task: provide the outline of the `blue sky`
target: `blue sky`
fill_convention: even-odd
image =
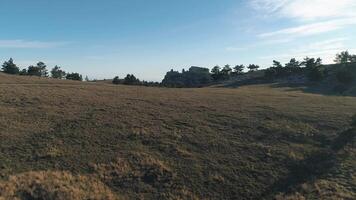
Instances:
[[[149,0],[45,0],[1,0],[0,25],[0,58],[2,62],[12,56],[21,69],[39,61],[44,61],[50,68],[57,64],[70,72],[79,72],[92,78],[111,78],[116,75],[122,77],[131,72],[141,79],[160,81],[166,72],[172,68],[179,70],[193,65],[211,68],[215,65],[231,65],[255,63],[268,68],[274,59],[285,62],[294,57],[301,59],[306,56],[322,57],[325,63],[332,62],[334,54],[343,50],[348,50],[352,53],[356,53],[356,0],[219,0]]]

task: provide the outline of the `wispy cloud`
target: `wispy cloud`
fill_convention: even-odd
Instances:
[[[0,40],[0,48],[7,48],[26,49],[33,49],[50,48],[54,48],[63,46],[69,44],[68,42],[49,42],[35,41],[17,40]]]
[[[356,17],[352,17],[354,18],[348,18],[338,19],[320,22],[307,24],[298,26],[279,30],[273,32],[269,32],[258,35],[259,37],[263,38],[277,36],[283,36],[294,37],[307,36],[319,34],[328,32],[344,28],[348,26],[356,24]]]
[[[264,33],[257,35],[262,38],[273,37],[281,37],[281,36],[295,39],[297,37],[315,35],[326,33],[337,30],[343,29],[356,24],[356,0],[250,0],[250,4],[252,8],[258,11],[261,15],[291,20],[298,24],[298,25],[270,32]]]
[[[332,18],[339,17],[349,17],[356,16],[355,10],[356,6],[356,0],[250,0],[250,5],[256,10],[263,13],[277,16],[291,18],[303,21],[316,20]]]
[[[288,0],[250,0],[250,4],[255,10],[260,11],[265,13],[270,14],[274,13],[280,10],[290,1]]]
[[[294,18],[301,20],[316,20],[325,18],[346,17],[355,16],[356,0],[293,0],[284,7],[279,13],[283,16]]]
[[[313,43],[309,44],[304,44],[291,50],[284,53],[283,54],[266,56],[261,57],[259,58],[265,60],[278,59],[282,61],[286,61],[291,58],[301,59],[307,56],[312,57],[319,57],[323,58],[325,64],[326,63],[332,63],[334,58],[336,54],[344,50],[347,50],[346,45],[345,47],[345,42],[347,42],[348,38],[334,38],[336,39],[331,39]],[[353,51],[355,50],[353,49],[348,49],[348,50]]]

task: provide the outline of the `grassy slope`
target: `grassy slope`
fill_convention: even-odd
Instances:
[[[281,198],[304,196],[314,198],[324,195],[328,197],[339,196],[346,198],[355,194],[356,163],[352,157],[355,153],[352,138],[353,134],[346,134],[351,115],[356,114],[356,98],[317,95],[304,93],[286,88],[273,88],[267,85],[241,87],[237,89],[216,88],[184,89],[151,88],[95,84],[10,76],[0,74],[0,175],[5,185],[9,183],[8,176],[23,177],[27,172],[57,174],[65,171],[75,176],[83,176],[93,178],[103,183],[118,196],[125,198],[213,198],[270,199],[279,194]],[[345,133],[348,139],[342,140]],[[0,194],[7,191],[0,189]],[[17,187],[25,187],[18,183]]]
[[[298,75],[274,79],[275,80],[269,80],[264,77],[264,70],[260,70],[243,74],[236,77],[232,77],[230,80],[222,81],[219,85],[215,85],[212,87],[223,87],[236,88],[240,86],[248,85],[263,84],[275,84],[276,87],[286,87],[284,86],[292,87],[297,90],[298,90],[310,93],[329,95],[350,96],[356,96],[356,79],[351,83],[347,85],[344,85],[338,81],[337,76],[338,71],[342,71],[345,70],[354,77],[356,77],[356,63],[349,63],[345,64],[335,64],[323,65],[322,68],[324,73],[324,77],[322,81],[318,82],[308,82],[306,75],[300,74]]]

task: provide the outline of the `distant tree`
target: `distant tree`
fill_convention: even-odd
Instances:
[[[32,76],[41,76],[42,74],[40,68],[36,66],[31,65],[31,66],[28,67],[27,71],[27,75]]]
[[[199,67],[195,66],[193,66],[189,68],[189,69],[186,73],[182,74],[184,82],[184,85],[187,87],[198,87],[203,86],[209,84],[212,80],[212,78],[208,68]]]
[[[303,65],[308,69],[311,69],[316,67],[320,67],[322,63],[322,62],[321,58],[316,58],[318,59],[312,58],[307,57],[303,59],[305,60],[300,64]]]
[[[82,77],[83,76],[78,73],[67,73],[66,76],[67,81],[68,80],[72,80],[81,81],[83,80]]]
[[[230,75],[230,74],[232,71],[231,67],[229,66],[231,65],[226,64],[228,65],[225,65],[221,71],[221,73],[223,73],[225,75]]]
[[[114,78],[112,82],[114,84],[120,84],[120,80],[118,76],[114,77]]]
[[[40,62],[37,63],[37,67],[38,67],[42,77],[48,77],[48,70],[45,68],[47,67],[45,63],[40,61]]]
[[[60,67],[56,65],[51,71],[51,74],[52,78],[63,79],[65,77],[66,73],[65,71],[60,68]]]
[[[19,74],[19,68],[14,63],[12,58],[10,58],[9,61],[5,61],[2,66],[2,70],[4,73],[11,74]]]
[[[27,72],[28,75],[33,76],[48,77],[48,72],[46,68],[47,66],[42,62],[38,62],[36,66],[35,66],[32,65],[28,67]]]
[[[136,78],[133,74],[127,74],[127,75],[124,79],[123,84],[130,85],[136,85],[140,83],[140,80]]]
[[[283,68],[282,64],[278,61],[274,60],[273,61],[273,67],[282,68]]]
[[[304,64],[307,70],[307,75],[309,79],[310,80],[315,82],[320,81],[324,78],[324,74],[321,68],[321,65],[322,61],[320,58],[314,59],[316,58],[309,58],[307,57],[304,59],[303,66]]]
[[[211,71],[212,75],[212,78],[216,81],[220,79],[220,70],[221,70],[220,66],[216,65],[218,66],[214,66]]]
[[[260,67],[259,66],[254,64],[250,64],[248,67],[248,68],[250,72],[258,70]]]
[[[86,76],[85,79],[86,82],[89,82],[90,80],[88,76]]]
[[[217,65],[213,67],[211,71],[213,75],[214,74],[219,74],[221,69],[221,67]]]
[[[285,69],[287,73],[288,74],[292,75],[293,74],[298,74],[302,72],[303,71],[301,67],[301,63],[294,58],[293,58],[289,61],[290,62],[285,64]]]
[[[337,54],[335,59],[334,61],[339,64],[344,64],[349,62],[351,57],[351,56],[348,51],[344,51],[342,52]]]
[[[19,73],[19,75],[23,76],[28,75],[27,70],[28,69],[22,69]]]
[[[300,67],[300,62],[298,61],[294,58],[293,58],[288,62],[290,63],[286,63],[285,67],[290,68],[296,68]]]
[[[245,66],[243,65],[236,65],[234,68],[234,73],[238,75],[243,73],[243,72],[245,68]]]
[[[350,59],[351,64],[352,63],[356,62],[356,55],[351,55],[349,61]]]
[[[159,87],[161,84],[159,82],[147,81],[142,81],[142,85],[144,86],[151,87]]]
[[[225,80],[230,78],[230,77],[232,70],[230,66],[231,65],[226,64],[228,65],[225,65],[221,71],[221,78]]]
[[[273,63],[271,67],[265,70],[265,75],[264,73],[265,78],[269,80],[273,80],[273,79],[281,77],[285,75],[285,70],[282,65],[279,61],[273,60]]]

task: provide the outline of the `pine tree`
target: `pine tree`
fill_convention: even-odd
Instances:
[[[2,70],[4,73],[13,74],[19,74],[19,68],[14,63],[12,58],[10,58],[9,61],[5,61],[3,65],[2,66]]]

